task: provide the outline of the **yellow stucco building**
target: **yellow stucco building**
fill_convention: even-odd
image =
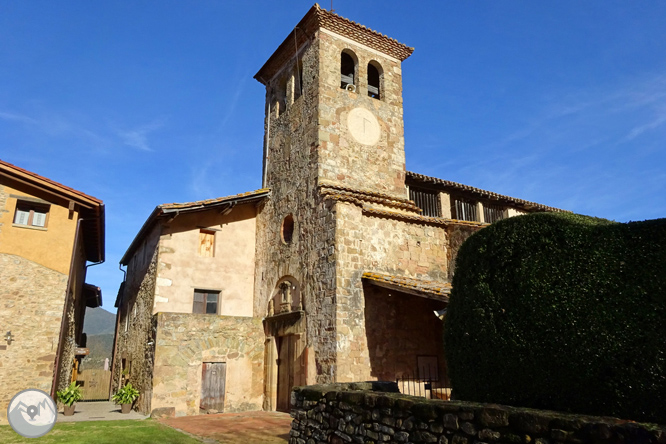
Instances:
[[[104,239],[105,213],[102,201],[54,181],[0,160],[0,334],[0,421],[4,421],[9,400],[19,391],[29,388],[40,389],[52,395],[71,381],[76,364],[77,348],[84,347],[83,323],[86,307],[97,307],[101,305],[101,293],[98,287],[85,283],[87,262],[100,263],[104,261]]]

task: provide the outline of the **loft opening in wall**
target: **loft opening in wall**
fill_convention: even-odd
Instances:
[[[200,257],[214,257],[215,237],[215,232],[210,230],[201,229],[199,236],[199,247],[198,252]]]
[[[371,61],[368,65],[367,76],[368,74],[368,96],[376,99],[381,100],[382,96],[381,91],[382,90],[381,86],[383,74],[383,71],[380,64],[375,61]]]
[[[355,90],[356,85],[355,84],[357,65],[356,57],[354,53],[350,51],[345,49],[341,54],[341,88]]]

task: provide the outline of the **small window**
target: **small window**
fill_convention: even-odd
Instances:
[[[354,57],[350,53],[346,52],[341,52],[341,88],[350,90],[355,91],[355,79],[356,63]]]
[[[381,93],[380,95],[381,85],[381,66],[377,63],[373,61],[368,64],[368,69],[367,73],[368,77],[368,96],[377,99],[381,99]]]
[[[214,257],[215,236],[215,232],[210,230],[205,230],[201,229],[199,237],[199,247],[198,252],[199,256],[204,257]]]
[[[476,202],[452,196],[452,203],[451,207],[454,214],[452,215],[453,219],[469,221],[478,221],[477,212],[477,206]]]
[[[281,237],[283,242],[287,244],[291,243],[293,238],[294,224],[294,220],[291,214],[284,218],[281,229]]]
[[[42,228],[46,228],[49,210],[49,205],[42,205],[18,201],[17,203],[15,215],[13,224],[18,225],[29,226]]]
[[[294,73],[294,101],[301,97],[303,92],[303,84],[302,86],[303,78],[303,72],[302,63],[300,60],[296,65],[296,69]]]
[[[193,314],[218,314],[219,292],[220,291],[199,290],[194,290],[193,307]]]

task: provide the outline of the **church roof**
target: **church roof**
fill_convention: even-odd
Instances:
[[[477,198],[485,198],[512,205],[530,211],[570,212],[568,211],[525,200],[504,195],[474,187],[446,180],[406,171],[406,182],[417,183],[426,185],[449,192],[459,192],[471,195]]]
[[[367,280],[374,285],[399,291],[427,298],[448,302],[452,286],[449,282],[440,282],[417,278],[412,278],[381,273],[371,272],[365,272],[361,277]]]
[[[323,9],[316,3],[292,31],[254,77],[264,85],[294,56],[296,52],[318,29],[322,28],[343,36],[368,47],[399,60],[403,61],[411,55],[414,49],[394,39],[334,13]]]

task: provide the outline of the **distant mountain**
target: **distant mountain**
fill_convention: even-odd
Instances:
[[[89,350],[89,354],[82,359],[81,365],[81,369],[103,368],[105,359],[108,358],[110,362],[112,357],[114,334],[103,334],[101,335],[91,335],[87,336],[87,347]]]
[[[93,335],[109,334],[113,335],[115,332],[116,315],[107,311],[102,308],[86,308],[83,331],[89,337]]]

